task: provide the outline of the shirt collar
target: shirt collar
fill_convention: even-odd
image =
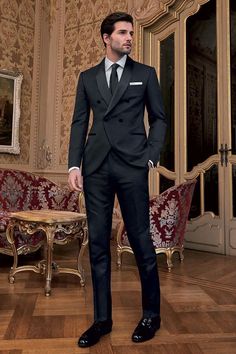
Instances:
[[[113,62],[106,57],[105,58],[105,71],[108,71],[110,68],[112,64],[113,66],[114,62]],[[124,55],[120,60],[116,62],[120,66],[123,68],[124,68],[127,58],[127,55]]]

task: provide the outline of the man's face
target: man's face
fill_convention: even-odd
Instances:
[[[117,21],[114,26],[114,30],[111,35],[104,34],[103,38],[106,44],[107,52],[111,54],[116,56],[121,57],[126,54],[130,54],[132,48],[133,34],[133,27],[131,23],[123,21]]]

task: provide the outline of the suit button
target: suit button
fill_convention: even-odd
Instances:
[[[123,122],[123,119],[121,118],[117,121],[122,122]]]
[[[97,100],[97,103],[100,104],[102,102],[99,100]]]

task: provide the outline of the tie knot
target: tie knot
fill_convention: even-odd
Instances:
[[[118,70],[117,69],[119,66],[119,64],[115,63],[113,64],[112,64],[111,68],[112,66],[112,71]]]

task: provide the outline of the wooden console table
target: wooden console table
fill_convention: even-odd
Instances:
[[[30,210],[11,213],[10,219],[6,234],[8,240],[12,247],[14,259],[14,262],[9,275],[9,282],[14,283],[16,273],[24,271],[32,271],[37,273],[46,274],[45,296],[50,296],[51,292],[52,270],[54,270],[58,273],[69,273],[79,276],[81,285],[84,286],[85,280],[82,264],[82,259],[88,240],[87,224],[86,215],[74,212],[64,211],[57,211],[49,209],[42,210]],[[29,236],[39,231],[43,231],[46,236],[45,240],[46,248],[46,259],[39,262],[36,266],[30,265],[18,266],[18,256],[14,240],[14,230],[15,228]],[[67,268],[60,268],[52,259],[53,244],[65,244],[76,238],[77,238],[81,241],[78,256],[77,269]],[[58,239],[54,239],[57,233],[65,234],[65,237]]]

